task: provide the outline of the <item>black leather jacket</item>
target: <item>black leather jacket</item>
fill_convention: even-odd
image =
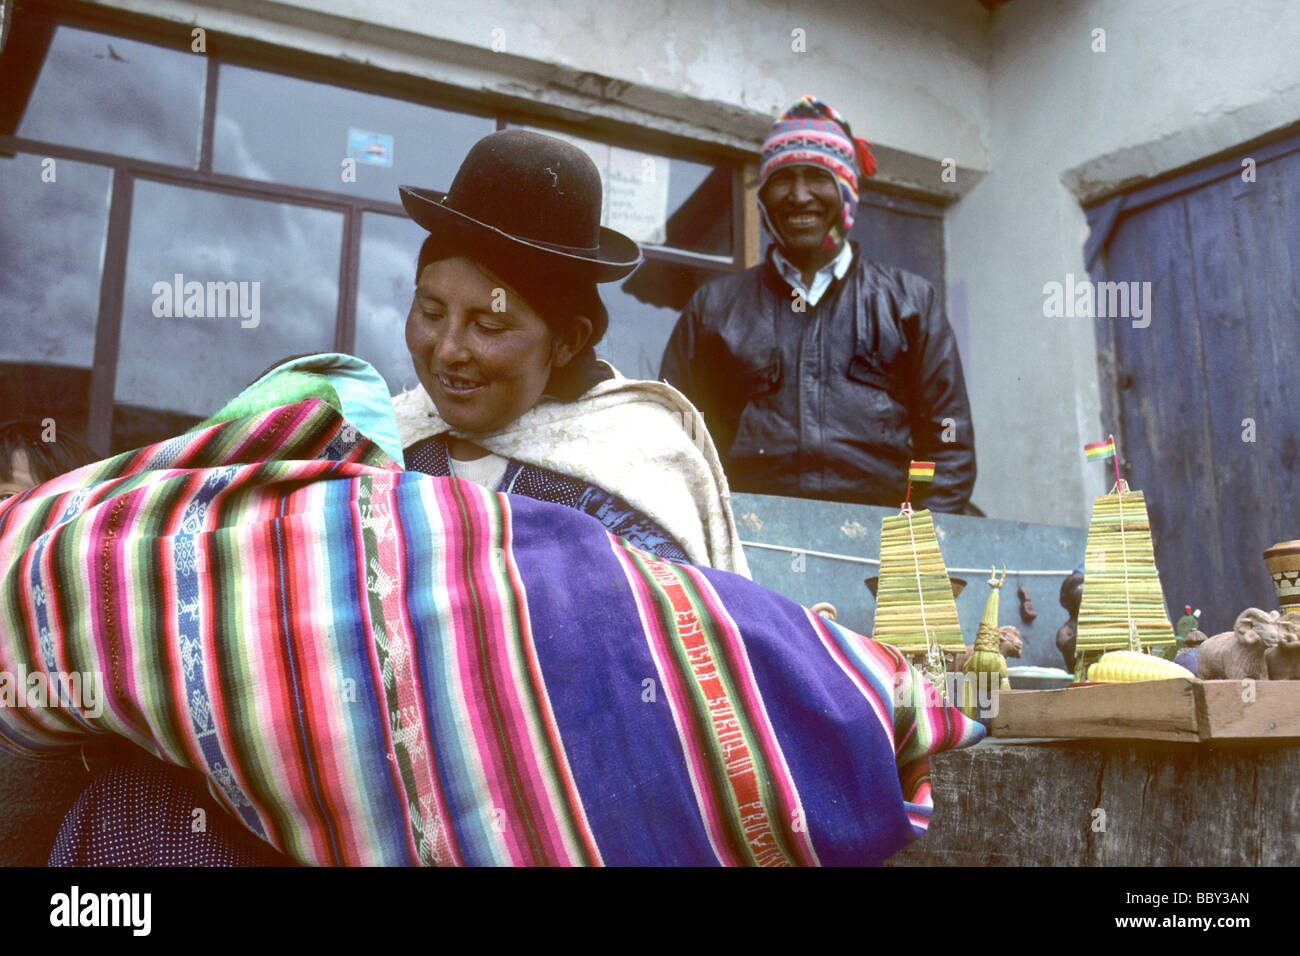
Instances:
[[[697,290],[679,320],[664,353],[659,376],[681,390],[703,414],[719,450],[732,490],[898,506],[904,498],[909,459],[935,461],[934,482],[913,486],[912,503],[939,512],[959,512],[967,505],[976,475],[973,428],[959,353],[933,286],[913,273],[863,260],[855,244],[853,263],[843,279],[836,279],[815,305],[796,312],[792,290],[769,259],[763,265],[719,279]]]

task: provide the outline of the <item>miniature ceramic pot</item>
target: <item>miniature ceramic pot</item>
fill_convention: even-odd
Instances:
[[[1265,564],[1276,588],[1280,609],[1284,614],[1290,611],[1300,611],[1300,540],[1293,540],[1276,544],[1263,554]]]

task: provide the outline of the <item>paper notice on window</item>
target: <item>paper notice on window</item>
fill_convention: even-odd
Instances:
[[[592,160],[600,174],[603,186],[602,225],[623,233],[639,243],[665,244],[668,210],[669,158],[613,146],[578,137],[547,130],[534,129],[534,131],[565,140],[583,150]]]
[[[624,233],[636,241],[654,244],[664,244],[666,240],[666,221],[668,213],[668,194],[669,162],[666,158],[611,146],[608,166],[603,177],[606,192],[604,226]]]

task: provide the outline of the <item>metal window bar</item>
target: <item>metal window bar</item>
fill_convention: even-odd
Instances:
[[[839,553],[819,551],[810,549],[741,540],[743,547],[769,550],[846,562],[874,566],[880,566],[881,560]],[[1007,576],[1069,577],[1075,570],[1015,569],[1006,569]],[[970,568],[950,567],[946,569],[949,573],[972,574],[984,574],[989,568]]]

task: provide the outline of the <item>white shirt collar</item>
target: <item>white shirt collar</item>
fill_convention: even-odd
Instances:
[[[845,241],[835,259],[818,270],[814,278],[811,288],[805,285],[800,271],[783,256],[778,246],[773,249],[774,263],[784,279],[794,288],[801,291],[808,305],[815,306],[834,280],[843,278],[851,266],[853,254],[850,242]]]

